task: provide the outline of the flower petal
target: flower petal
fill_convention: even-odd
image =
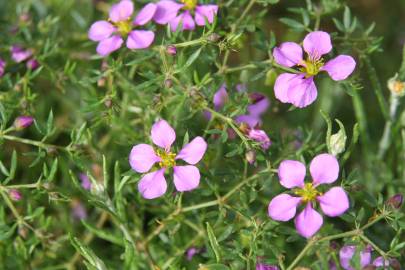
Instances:
[[[94,41],[100,41],[109,38],[115,30],[115,28],[113,25],[106,21],[98,21],[94,23],[93,23],[90,28],[88,34],[89,39],[93,40]]]
[[[348,245],[343,247],[342,247],[339,253],[339,256],[341,267],[346,270],[355,270],[355,268],[351,266],[351,261],[356,251],[356,247],[352,245]],[[371,249],[369,248],[365,248],[364,250],[360,252],[360,263],[361,267],[365,267],[371,263]]]
[[[355,61],[351,56],[345,55],[340,55],[335,58],[327,62],[321,69],[322,70],[328,72],[328,73],[333,80],[338,81],[346,79],[354,70],[356,66],[356,62]]]
[[[303,61],[303,52],[301,47],[299,44],[292,42],[283,42],[279,47],[275,47],[273,51],[273,56],[276,62],[277,63],[283,66],[288,67],[292,67],[296,65],[297,65]]]
[[[206,20],[211,24],[214,20],[214,16],[217,14],[218,10],[218,6],[216,5],[197,5],[195,11],[195,20],[196,24],[200,26],[204,26],[206,24]]]
[[[198,187],[200,180],[200,173],[197,167],[189,165],[185,166],[175,166],[174,169],[174,182],[176,189],[180,192],[189,191],[194,189]]]
[[[254,128],[260,124],[261,124],[261,120],[260,117],[252,115],[240,115],[235,118],[235,122],[239,123],[244,123],[248,125],[249,127],[253,129]]]
[[[312,161],[310,165],[310,171],[313,181],[314,185],[324,184],[328,184],[332,183],[337,180],[339,173],[339,164],[337,160],[333,155],[329,154],[320,154],[315,157]]]
[[[151,135],[153,143],[162,148],[169,150],[176,138],[176,135],[174,129],[164,120],[160,120],[153,125],[151,131]]]
[[[139,191],[145,199],[153,199],[161,196],[165,193],[167,189],[167,185],[166,181],[164,177],[164,169],[160,169],[160,170],[146,174],[144,175],[138,184],[138,189]]]
[[[160,161],[162,159],[156,155],[152,146],[145,144],[139,144],[135,146],[134,146],[131,151],[129,157],[129,162],[132,169],[140,173],[144,173],[149,171],[155,163]]]
[[[134,22],[135,25],[144,25],[150,21],[154,16],[157,9],[157,5],[153,3],[150,3],[148,4],[142,8],[136,16]]]
[[[373,261],[373,265],[377,267],[384,267],[384,269],[389,269],[390,262],[389,260],[385,260],[381,255],[380,257],[378,257]]]
[[[33,54],[32,50],[29,49],[25,49],[19,46],[15,45],[14,44],[11,48],[11,58],[17,63],[23,62],[24,61],[31,57]]]
[[[173,1],[169,0],[162,0],[157,3],[156,2],[157,8],[153,18],[156,23],[161,24],[166,24],[170,22],[171,20],[175,19],[179,10],[184,6],[183,4],[179,4]]]
[[[304,164],[298,161],[292,160],[285,160],[280,163],[278,170],[278,175],[280,180],[280,184],[286,188],[303,187],[306,173],[306,168]]]
[[[257,129],[251,129],[248,134],[248,137],[253,140],[259,143],[260,143],[260,145],[263,150],[267,150],[271,145],[271,141],[265,131]]]
[[[176,31],[181,21],[182,27],[181,31],[182,30],[194,30],[195,28],[195,24],[194,20],[191,15],[189,11],[185,11],[182,13],[174,19],[169,22],[171,27],[171,29],[174,33]]]
[[[124,21],[128,19],[132,16],[134,10],[134,6],[132,1],[128,0],[122,0],[118,3],[113,5],[112,6],[109,13],[109,17],[111,21],[115,22]]]
[[[343,188],[339,187],[334,187],[322,195],[317,197],[317,199],[320,203],[320,206],[324,214],[331,217],[339,216],[343,214],[349,207],[349,200],[347,195]]]
[[[269,106],[270,106],[270,102],[268,98],[264,95],[260,93],[252,93],[250,96],[251,99],[253,99],[253,103],[247,107],[248,112],[252,115],[259,116],[266,112]]]
[[[122,45],[124,41],[123,40],[120,36],[116,35],[115,35],[111,37],[103,40],[99,42],[99,43],[96,50],[98,54],[102,56],[106,56],[115,51],[119,49]]]
[[[290,103],[287,93],[290,86],[293,85],[297,84],[297,82],[301,83],[303,75],[301,74],[281,73],[277,78],[274,87],[275,95],[278,100],[284,103]]]
[[[291,219],[295,216],[296,212],[296,208],[301,201],[301,198],[297,197],[294,197],[287,194],[280,194],[272,199],[268,207],[268,215],[273,219],[279,221],[287,221]]]
[[[332,45],[330,36],[328,33],[321,31],[315,31],[306,35],[304,39],[303,44],[304,49],[309,55],[311,59],[316,60],[320,59],[322,55],[329,53],[332,49]]]
[[[129,49],[143,49],[147,48],[153,43],[155,36],[154,32],[145,30],[133,30],[135,31],[131,31],[129,35],[127,40],[126,45]]]
[[[214,109],[217,111],[223,108],[224,105],[227,101],[229,97],[227,92],[225,84],[223,84],[214,95],[213,97]]]
[[[307,106],[311,104],[316,100],[317,96],[317,89],[313,80],[313,77],[307,78],[301,77],[300,79],[296,79],[290,86],[287,91],[287,94],[289,102],[293,104],[295,106],[299,108],[302,108]]]
[[[309,238],[313,236],[321,227],[323,223],[323,219],[321,215],[316,211],[312,208],[311,203],[308,203],[302,212],[296,217],[295,221],[295,225],[297,230],[300,235],[306,238]]]
[[[201,160],[205,153],[207,148],[207,144],[203,138],[201,137],[196,137],[189,143],[183,147],[183,148],[176,157],[176,159],[181,159],[187,162],[188,163],[193,165],[197,163]]]

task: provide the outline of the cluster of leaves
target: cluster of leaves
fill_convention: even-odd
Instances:
[[[300,1],[255,0],[218,0],[219,14],[212,25],[190,32],[172,32],[164,27],[153,26],[156,33],[154,45],[146,50],[131,51],[124,49],[104,59],[94,54],[94,43],[88,40],[87,31],[92,22],[104,16],[112,1],[38,0],[0,1],[0,58],[7,60],[6,72],[0,80],[0,241],[0,269],[119,269],[254,269],[259,261],[289,270],[301,265],[313,269],[329,269],[329,263],[338,261],[339,246],[351,244],[361,247],[370,244],[383,256],[404,262],[404,214],[385,202],[393,195],[405,192],[405,113],[399,97],[392,97],[382,83],[399,71],[399,78],[405,78],[405,68],[399,69],[399,62],[385,63],[390,73],[381,76],[371,57],[388,53],[398,60],[402,51],[384,52],[384,40],[373,31],[379,24],[369,23],[367,16],[359,17],[340,0]],[[292,223],[277,223],[267,216],[267,206],[271,198],[283,191],[278,183],[277,168],[281,160],[292,159],[308,162],[321,151],[339,155],[341,184],[350,194],[350,210],[340,218],[328,219],[315,238],[307,240],[298,235]],[[327,76],[319,78],[319,98],[315,104],[304,110],[294,109],[275,100],[273,90],[275,77],[280,71],[270,55],[276,43],[288,40],[300,41],[305,33],[318,29],[331,32],[337,52],[356,56],[359,65],[353,77],[341,83],[332,82]],[[155,200],[144,200],[135,187],[141,176],[130,169],[127,155],[134,144],[148,142],[151,125],[159,118],[164,118],[175,128],[180,142],[196,136],[204,136],[209,146],[200,168],[202,178],[199,188],[190,193],[175,193],[171,182],[166,196]],[[272,139],[272,145],[266,152],[246,137],[229,138],[227,130],[236,127],[232,117],[246,112],[249,96],[232,90],[240,83],[246,84],[249,92],[259,91],[271,98],[271,108],[264,118],[263,127]],[[14,43],[32,49],[41,66],[33,72],[11,61],[9,50]],[[208,122],[203,115],[204,110],[211,108],[213,94],[225,82],[231,95],[225,107]],[[34,125],[21,131],[13,128],[13,120],[21,114],[35,117]],[[78,178],[79,173],[87,174],[92,184],[91,190],[84,190]],[[191,261],[185,254],[191,247],[198,251]],[[251,165],[245,155],[255,151],[255,162]],[[167,46],[176,46],[176,56],[167,54]],[[23,196],[14,201],[9,193],[16,190]],[[137,0],[136,7],[151,1]]]

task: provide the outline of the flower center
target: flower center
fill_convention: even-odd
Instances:
[[[305,65],[301,68],[301,71],[305,73],[307,78],[317,75],[320,71],[320,69],[324,66],[324,62],[322,58],[317,60],[309,59],[308,59],[304,61]]]
[[[180,2],[182,2],[185,6],[182,8],[187,10],[191,10],[195,9],[195,8],[197,4],[198,0],[180,0]]]
[[[159,161],[159,166],[162,168],[168,168],[173,167],[176,165],[176,161],[175,160],[176,154],[171,152],[167,152],[163,150],[159,149],[157,150],[157,154],[161,159],[160,163]]]
[[[316,190],[312,183],[306,183],[303,188],[298,189],[294,190],[294,194],[295,194],[301,197],[304,203],[313,201],[317,198],[315,197],[322,195],[322,193]]]
[[[116,22],[113,24],[117,27],[117,31],[123,36],[127,36],[132,29],[132,24],[131,20],[125,20],[127,21],[122,21]]]

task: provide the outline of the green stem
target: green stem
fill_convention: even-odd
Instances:
[[[384,156],[391,144],[391,140],[392,126],[395,121],[396,113],[400,102],[399,101],[399,97],[393,94],[391,94],[390,101],[390,110],[389,119],[386,123],[384,129],[383,135],[380,141],[379,146],[378,158],[382,160]]]
[[[2,138],[6,140],[18,142],[25,144],[36,146],[42,149],[48,150],[52,148],[57,148],[55,149],[63,150],[67,152],[70,152],[70,148],[68,147],[59,146],[55,145],[48,144],[38,141],[28,139],[20,138],[15,136],[0,134],[0,138]]]

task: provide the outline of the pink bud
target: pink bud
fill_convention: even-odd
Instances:
[[[168,46],[167,46],[166,50],[168,54],[173,56],[177,54],[177,50],[175,46],[174,45],[170,45]]]
[[[18,201],[21,200],[22,196],[20,192],[19,191],[15,189],[11,189],[10,191],[9,189],[9,194],[10,198],[14,201]]]
[[[26,67],[31,70],[33,70],[37,69],[40,65],[38,61],[36,59],[32,58],[33,59],[28,60],[26,64]]]
[[[255,151],[249,150],[250,151],[246,152],[245,157],[249,164],[253,164],[256,160],[256,155]]]
[[[33,117],[29,116],[20,116],[18,117],[17,117],[14,123],[15,127],[18,129],[23,129],[28,127],[33,123],[34,119]]]
[[[403,195],[401,194],[397,194],[389,198],[386,202],[387,205],[395,209],[400,209],[403,203]]]
[[[18,63],[22,62],[30,58],[32,55],[33,54],[31,50],[26,50],[16,45],[13,45],[11,48],[11,56],[14,61]]]

